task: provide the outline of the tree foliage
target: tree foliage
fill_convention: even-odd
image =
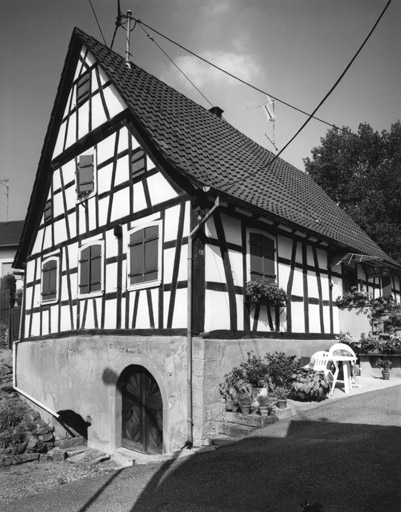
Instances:
[[[373,130],[368,123],[361,123],[355,136],[348,127],[342,127],[347,133],[336,128],[330,129],[321,141],[321,146],[312,149],[312,159],[304,158],[306,171],[342,209],[346,211],[353,219],[384,251],[395,259],[401,260],[401,125],[399,121],[392,125],[390,131],[384,130],[380,133]]]

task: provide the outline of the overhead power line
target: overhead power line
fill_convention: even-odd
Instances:
[[[105,45],[106,47],[107,45],[105,38],[101,29],[100,24],[93,6],[91,0],[88,0],[95,18],[97,24],[101,35]]]
[[[332,89],[328,94],[311,114],[285,101],[233,74],[210,61],[182,45],[145,23],[139,19],[135,20],[140,26],[144,26],[161,37],[180,48],[191,55],[211,66],[230,77],[256,91],[269,96],[280,103],[308,117],[307,123],[303,125],[302,129],[312,119],[316,120],[330,127],[368,142],[373,142],[349,131],[314,115],[334,89],[347,71],[377,26],[392,0],[389,0],[370,32],[354,57],[340,77],[339,81],[334,85]],[[282,150],[283,151],[285,149],[286,145]]]
[[[195,84],[187,75],[174,61],[160,45],[155,40],[146,30],[142,25],[143,24],[138,23],[140,28],[142,29],[149,39],[155,43],[155,44],[160,50],[169,60],[178,70],[189,82],[211,107],[213,107],[213,105],[209,100]]]

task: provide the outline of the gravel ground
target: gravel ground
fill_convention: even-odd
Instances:
[[[107,461],[96,465],[90,464],[79,464],[71,462],[67,460],[58,462],[50,461],[41,462],[39,461],[16,465],[9,466],[0,468],[0,503],[3,504],[16,500],[26,498],[49,490],[64,484],[113,472],[117,469],[113,462]]]

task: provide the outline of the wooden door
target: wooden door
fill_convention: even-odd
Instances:
[[[155,380],[149,372],[144,368],[140,366],[129,366],[123,373],[121,377],[122,405],[122,446],[132,450],[138,451],[151,454],[162,452],[163,438],[162,428],[163,424],[162,409],[162,400],[159,388]]]

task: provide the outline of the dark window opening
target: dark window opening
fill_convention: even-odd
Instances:
[[[132,176],[134,179],[140,176],[146,172],[146,156],[142,148],[137,148],[139,149],[134,150],[132,154],[131,163],[131,168]]]
[[[276,281],[275,260],[275,244],[273,239],[257,233],[250,233],[250,276],[251,280],[257,280],[261,279],[267,282],[273,283]]]
[[[357,287],[358,289],[358,276],[357,269],[356,265],[351,265],[343,264],[343,292],[350,292],[353,287]]]
[[[78,79],[77,86],[77,104],[78,106],[82,105],[85,101],[89,99],[90,93],[90,76],[91,76],[90,72],[88,72],[84,74]]]
[[[77,193],[79,198],[85,197],[94,191],[94,155],[81,155],[78,160],[77,171]]]
[[[158,280],[159,274],[159,226],[155,225],[133,232],[130,237],[130,266],[129,281],[131,285]]]
[[[97,244],[88,247],[82,250],[79,262],[80,264],[80,277],[79,288],[81,294],[86,294],[96,292],[101,290],[101,281],[102,249],[101,245]]]
[[[57,297],[57,269],[58,265],[56,260],[51,260],[43,264],[42,271],[42,300],[45,301],[55,300]]]

